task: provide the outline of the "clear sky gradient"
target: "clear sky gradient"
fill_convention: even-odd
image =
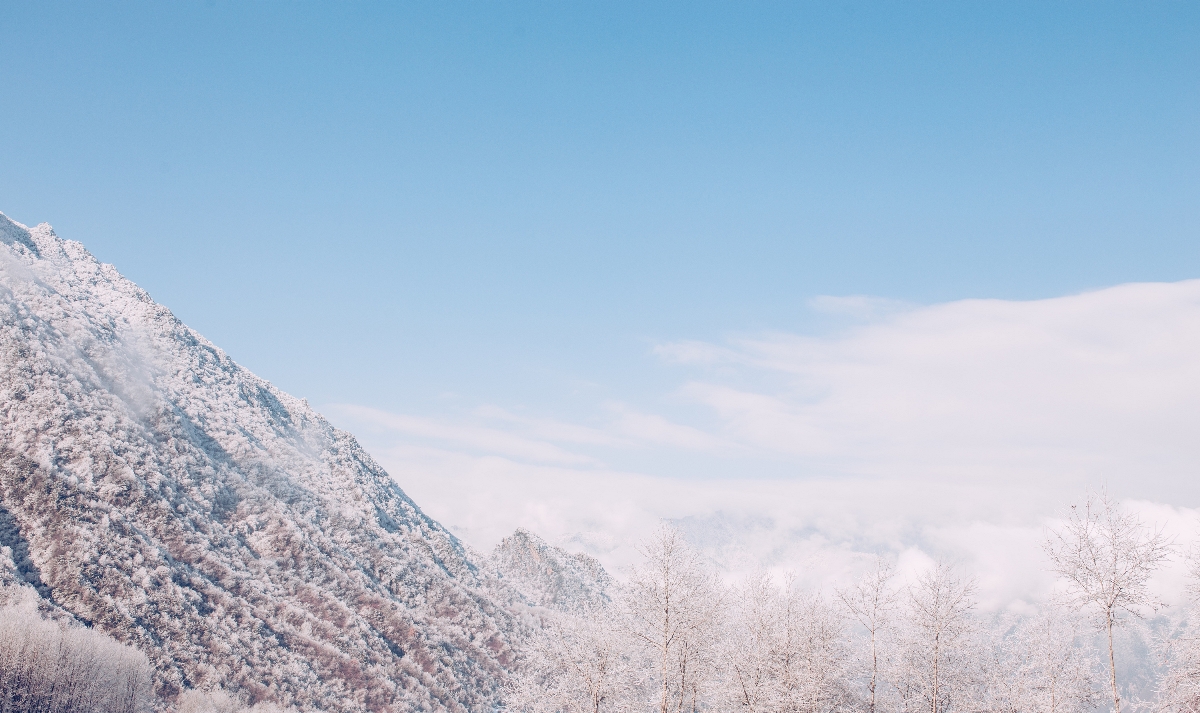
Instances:
[[[627,398],[661,378],[646,357],[655,343],[769,329],[817,332],[827,326],[805,306],[814,295],[866,294],[925,304],[967,297],[1038,298],[1131,281],[1176,280],[1200,275],[1200,9],[1192,3],[326,3],[217,1],[165,3],[5,3],[0,6],[1,139],[0,210],[25,223],[51,222],[62,236],[80,240],[249,367],[314,403],[350,402],[395,410],[436,410],[447,394],[556,411],[582,382]]]
[[[982,574],[981,593],[992,606],[1045,595],[1051,583],[1035,555],[1048,517],[1101,482],[1189,543],[1199,534],[1200,281],[1200,235],[1200,4],[1181,2],[812,3],[184,2],[143,3],[0,3],[0,210],[26,225],[45,221],[115,266],[238,361],[350,428],[425,510],[483,549],[519,525],[598,556],[615,572],[633,556],[632,544],[661,518],[675,519],[726,568],[797,567],[811,583],[835,581],[875,552],[889,552],[911,571],[946,555]],[[1161,594],[1182,597],[1178,571]]]

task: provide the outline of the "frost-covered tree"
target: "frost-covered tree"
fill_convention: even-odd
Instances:
[[[629,710],[637,699],[639,672],[645,662],[632,660],[635,653],[623,620],[623,613],[612,604],[584,612],[546,613],[541,628],[525,647],[525,661],[509,687],[505,700],[508,709],[525,713],[603,713]]]
[[[950,713],[968,709],[975,696],[975,663],[972,639],[978,628],[971,612],[974,608],[974,585],[971,580],[961,578],[947,563],[939,562],[935,567],[921,575],[909,589],[898,644],[899,649],[890,677],[903,702],[904,710],[913,712]]]
[[[1104,491],[1088,496],[1082,506],[1072,506],[1065,523],[1050,533],[1044,545],[1055,571],[1067,581],[1072,601],[1081,608],[1089,609],[1098,616],[1100,626],[1106,634],[1110,689],[1115,713],[1120,713],[1121,704],[1113,639],[1114,630],[1120,623],[1123,614],[1141,618],[1143,609],[1157,609],[1159,604],[1146,587],[1151,574],[1172,552],[1173,544],[1160,529],[1146,525],[1135,515],[1124,510]]]
[[[679,713],[699,710],[715,677],[715,661],[720,619],[724,602],[722,588],[716,578],[705,567],[677,530],[664,524],[641,548],[645,563],[633,571],[626,589],[629,633],[635,643],[650,662],[650,671],[655,690],[654,705],[662,713]]]
[[[892,585],[894,571],[890,562],[881,556],[876,557],[873,568],[849,588],[838,590],[838,598],[851,618],[861,626],[866,633],[867,645],[866,659],[868,669],[866,710],[870,713],[875,713],[877,704],[877,692],[880,670],[880,649],[882,638],[892,628],[899,592]]]
[[[750,579],[730,592],[732,614],[727,623],[721,662],[726,672],[724,691],[725,705],[728,709],[755,713],[777,710],[782,696],[782,672],[787,660],[779,641],[784,625],[785,610],[781,605],[782,596],[768,575],[761,574]]]
[[[1190,573],[1188,591],[1190,601],[1186,618],[1177,634],[1161,642],[1164,670],[1157,684],[1157,709],[1165,713],[1200,713],[1200,612],[1196,609],[1200,601],[1200,550],[1194,546],[1188,557]]]
[[[88,629],[66,626],[42,619],[33,607],[6,607],[0,610],[0,710],[4,713],[147,713],[154,704],[150,664],[143,654],[100,633]]]
[[[724,709],[752,712],[801,711],[815,713],[842,710],[851,698],[849,657],[843,617],[837,610],[820,597],[799,591],[789,577],[780,588],[767,575],[758,575],[731,591],[728,621],[722,657]]]
[[[1197,629],[1194,613],[1179,637],[1165,642],[1166,669],[1157,684],[1158,702],[1157,709],[1166,713],[1200,713],[1200,634]]]
[[[275,703],[262,701],[251,706],[247,706],[237,697],[221,689],[211,691],[189,690],[181,694],[176,704],[177,713],[295,713],[295,708],[285,708]]]
[[[795,586],[791,577],[780,586],[763,573],[726,588],[676,531],[665,526],[640,548],[645,561],[632,572],[628,585],[613,591],[612,603],[583,609],[534,607],[544,625],[523,651],[524,665],[508,690],[507,709],[524,713],[590,713],[656,710],[671,713],[705,710],[753,713],[839,713],[843,711],[925,713],[1084,713],[1095,708],[1100,698],[1095,680],[1096,659],[1082,644],[1080,616],[1052,605],[1029,617],[1005,616],[989,627],[975,615],[974,582],[941,561],[905,589],[895,588],[892,566],[882,558],[856,585],[837,591],[836,604]],[[1187,691],[1190,679],[1200,675],[1200,645],[1191,665],[1182,657],[1172,691]],[[549,576],[558,570],[535,556],[524,569],[544,568]],[[850,636],[849,623],[856,622],[864,636]],[[1168,710],[1200,713],[1200,709],[1178,706]]]
[[[984,663],[981,698],[987,710],[997,713],[1085,713],[1094,709],[1101,699],[1094,680],[1098,662],[1082,645],[1079,620],[1054,606],[1017,621],[1007,620],[993,632],[990,656]]]
[[[839,611],[821,597],[814,595],[803,596],[794,593],[785,599],[786,604],[784,637],[786,662],[783,672],[783,688],[787,705],[782,710],[809,713],[830,713],[844,709],[852,700],[850,680],[850,657],[847,644],[845,622]]]
[[[189,690],[180,695],[177,704],[177,713],[236,713],[243,707],[237,698],[223,690],[218,689],[213,691]]]

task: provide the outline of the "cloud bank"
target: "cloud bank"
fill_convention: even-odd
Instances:
[[[616,570],[633,558],[631,545],[660,518],[674,518],[732,576],[756,567],[793,569],[818,586],[843,579],[873,552],[889,552],[914,571],[935,557],[953,558],[979,574],[984,601],[998,607],[1045,596],[1051,585],[1038,549],[1045,525],[1066,506],[1100,484],[1188,538],[1196,530],[1200,453],[1200,280],[1166,284],[1128,284],[1083,294],[1033,301],[965,300],[923,307],[863,297],[815,299],[811,308],[846,319],[842,329],[823,335],[772,333],[659,344],[650,356],[678,370],[677,387],[669,393],[647,395],[646,404],[602,403],[577,422],[527,417],[492,405],[442,418],[395,414],[344,404],[325,409],[339,424],[353,431],[422,506],[478,547],[487,547],[519,525],[596,555]],[[1178,591],[1178,571],[1162,576],[1164,593]]]

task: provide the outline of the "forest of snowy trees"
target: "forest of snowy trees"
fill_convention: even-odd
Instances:
[[[606,590],[530,606],[539,622],[519,647],[521,653],[500,707],[510,713],[617,713],[623,711],[789,713],[1083,713],[1096,710],[1195,713],[1200,707],[1200,623],[1190,615],[1158,631],[1140,660],[1114,644],[1114,631],[1161,609],[1147,585],[1156,568],[1182,548],[1101,493],[1090,497],[1045,537],[1044,556],[1063,584],[1054,600],[1031,612],[986,614],[977,609],[973,579],[945,561],[904,580],[889,559],[878,556],[855,583],[823,594],[802,591],[793,581],[760,574],[734,585],[725,585],[676,529],[664,525],[642,547],[643,560],[622,585],[600,576]],[[0,607],[0,713],[141,713],[169,709],[182,713],[281,713],[285,708],[265,701],[250,707],[244,696],[216,689],[186,690],[171,701],[153,694],[151,662],[144,653],[75,622],[45,618],[28,602]],[[507,542],[507,552],[525,565],[539,560],[559,577],[563,570],[546,559],[558,551],[521,531]],[[1153,685],[1130,696],[1129,671],[1154,669]],[[1193,597],[1200,599],[1200,562],[1193,553]]]
[[[137,650],[119,643],[104,634],[85,628],[67,626],[42,618],[34,606],[7,606],[0,609],[0,711],[10,713],[148,713],[156,702],[152,689],[152,669],[146,656]]]
[[[151,713],[165,708],[172,703],[155,695],[152,684],[153,668],[145,654],[98,631],[72,623],[44,617],[34,602],[22,596],[23,592],[0,592],[0,598],[14,598],[19,601],[0,606],[0,713]],[[187,690],[173,702],[176,713],[285,713],[282,707],[266,703],[248,706],[238,697],[219,689],[211,691]]]
[[[579,613],[547,613],[506,696],[508,711],[527,713],[556,713],[742,711],[749,713],[920,712],[1068,713],[1112,709],[1192,712],[1200,709],[1200,643],[1190,626],[1158,637],[1148,653],[1155,662],[1122,660],[1112,634],[1116,628],[1157,611],[1160,606],[1146,587],[1151,573],[1178,548],[1159,530],[1146,524],[1101,493],[1072,509],[1062,526],[1048,533],[1044,547],[1049,565],[1063,580],[1062,594],[1033,613],[985,615],[977,610],[973,578],[944,562],[903,584],[888,559],[880,557],[857,583],[826,595],[801,591],[791,580],[777,581],[764,574],[734,586],[725,586],[675,529],[665,526],[642,546],[643,562],[606,603]],[[1124,701],[1122,673],[1147,663],[1160,672],[1151,692]]]

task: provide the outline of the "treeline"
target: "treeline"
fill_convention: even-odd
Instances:
[[[156,702],[152,686],[152,670],[145,655],[102,634],[89,629],[66,626],[42,619],[34,607],[0,607],[0,713],[148,713]]]
[[[155,695],[153,687],[153,669],[144,654],[95,630],[59,623],[42,618],[35,607],[27,603],[0,607],[0,713],[150,713],[157,710],[173,710],[179,713],[295,713],[293,709],[266,702],[250,706],[222,690],[209,691],[187,690],[172,703]]]
[[[1141,616],[1157,607],[1146,585],[1151,574],[1175,549],[1160,530],[1147,526],[1102,494],[1087,499],[1045,542],[1046,555],[1066,583],[1062,600],[1026,617],[984,617],[976,610],[974,581],[943,562],[908,583],[900,584],[888,560],[879,558],[870,572],[855,584],[825,597],[761,575],[737,586],[725,586],[673,529],[664,526],[641,548],[644,560],[607,605],[576,614],[547,613],[505,697],[510,713],[555,713],[743,711],[750,713],[1082,713],[1100,708],[1131,708],[1123,698],[1113,631],[1125,618]],[[1137,708],[1194,713],[1200,710],[1200,641],[1187,635],[1159,643],[1164,665],[1153,700],[1137,700]]]

